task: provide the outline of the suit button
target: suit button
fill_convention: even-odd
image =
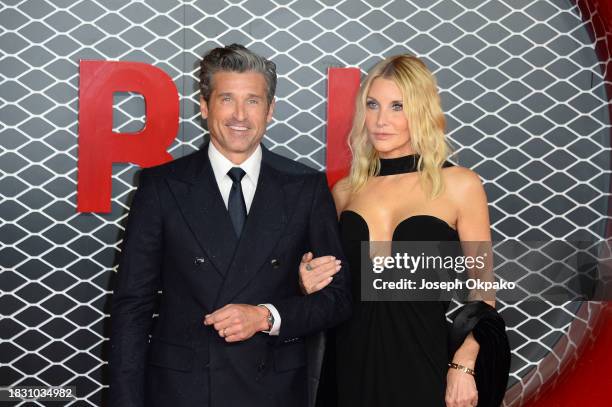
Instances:
[[[280,263],[278,259],[272,259],[270,262],[273,267],[274,268],[278,268],[280,265]]]
[[[261,372],[265,369],[265,364],[266,363],[262,362],[258,365],[257,369],[260,373]]]
[[[200,264],[204,264],[205,262],[205,258],[203,257],[196,257],[194,260],[194,264],[198,265]]]

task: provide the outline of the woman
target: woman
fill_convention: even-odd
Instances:
[[[354,120],[349,139],[353,158],[349,176],[339,181],[332,190],[338,213],[342,239],[353,281],[353,298],[360,299],[360,247],[362,241],[434,241],[489,242],[491,238],[486,196],[478,175],[468,169],[452,165],[446,161],[449,152],[444,132],[445,122],[434,76],[418,58],[406,54],[387,58],[374,66],[361,86],[357,99]],[[336,376],[337,406],[420,406],[461,407],[500,404],[499,394],[480,403],[474,371],[481,348],[472,331],[483,315],[495,320],[494,301],[480,302],[450,336],[455,345],[449,343],[449,329],[445,318],[448,302],[356,302],[352,318],[335,331],[335,354],[329,340],[323,376]],[[306,253],[301,261],[300,274],[304,291],[309,294],[322,288],[331,281],[338,267],[330,257],[313,258],[312,253]],[[497,318],[497,343],[503,348],[508,344],[502,325]],[[508,349],[499,349],[503,360],[501,364],[507,379]],[[506,384],[488,383],[498,390]]]

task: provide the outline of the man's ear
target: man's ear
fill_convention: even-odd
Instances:
[[[202,118],[207,119],[208,115],[208,106],[206,101],[201,95],[200,97],[200,109]]]
[[[266,119],[267,123],[270,123],[272,121],[274,109],[275,107],[275,99],[274,97],[268,108],[267,116]]]

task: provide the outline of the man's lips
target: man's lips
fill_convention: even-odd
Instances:
[[[228,126],[231,130],[238,131],[245,131],[249,130],[249,128],[244,126],[228,125],[227,128]]]

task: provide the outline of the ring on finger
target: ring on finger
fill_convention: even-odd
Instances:
[[[307,263],[305,267],[307,271],[311,271],[313,269],[311,265],[309,264],[311,263]]]

